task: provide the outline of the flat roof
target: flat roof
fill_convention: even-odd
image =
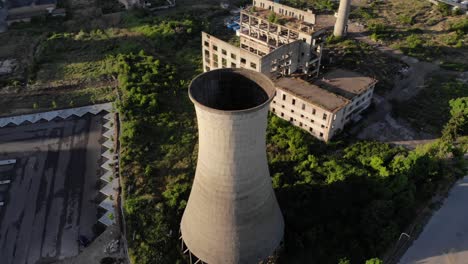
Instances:
[[[331,112],[335,112],[347,105],[350,101],[342,96],[332,93],[312,83],[306,81],[299,78],[281,78],[275,81],[276,86],[280,89],[290,93],[308,102],[323,108]]]
[[[356,96],[368,90],[371,86],[377,82],[374,78],[368,77],[356,72],[340,69],[336,69],[326,73],[320,78],[314,81],[313,83],[323,88],[328,90],[333,93],[336,93],[346,98],[351,99]]]

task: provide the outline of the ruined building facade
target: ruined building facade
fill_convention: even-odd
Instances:
[[[318,15],[309,10],[300,10],[267,0],[254,0],[251,6],[245,8],[240,12],[239,46],[235,46],[202,31],[202,45],[203,67],[205,72],[220,68],[244,68],[263,73],[269,77],[275,82],[277,94],[271,105],[270,110],[276,115],[309,132],[320,140],[327,141],[344,128],[345,124],[355,118],[370,105],[376,80],[351,71],[337,70],[332,71],[318,78],[323,48],[327,32],[334,26],[335,20],[334,16]],[[302,79],[290,77],[300,75],[308,78],[316,76],[316,80],[310,82]]]

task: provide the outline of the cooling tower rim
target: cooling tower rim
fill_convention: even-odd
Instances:
[[[218,114],[232,115],[241,114],[245,114],[249,113],[254,112],[265,107],[272,101],[276,94],[276,89],[273,81],[262,73],[251,70],[240,68],[221,68],[202,73],[193,78],[189,85],[188,92],[190,100],[198,107],[206,111]],[[220,74],[225,73],[229,73],[238,74],[247,78],[253,81],[261,88],[265,91],[269,98],[264,102],[254,107],[249,108],[240,110],[222,110],[210,107],[203,104],[193,97],[192,92],[192,87],[197,80],[206,76],[207,75],[213,75],[217,73]]]

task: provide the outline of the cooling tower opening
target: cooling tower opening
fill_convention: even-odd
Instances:
[[[240,69],[220,69],[204,73],[195,78],[192,82],[189,89],[189,95],[194,102],[210,108],[225,111],[235,111],[251,109],[261,105],[272,99],[275,93],[275,89],[273,84],[267,77],[260,73],[248,70]]]

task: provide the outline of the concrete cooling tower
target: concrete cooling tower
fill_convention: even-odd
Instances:
[[[195,106],[199,132],[199,144],[198,161],[194,181],[188,202],[181,221],[181,232],[184,248],[195,261],[211,264],[257,263],[272,255],[282,240],[284,229],[283,218],[272,187],[267,162],[265,137],[269,105],[275,94],[275,88],[271,80],[261,73],[242,69],[219,69],[201,74],[192,81],[189,90],[189,96]]]
[[[347,31],[348,16],[349,16],[351,5],[351,0],[340,0],[340,6],[339,4],[338,14],[334,29],[334,36],[339,37],[346,35]]]

